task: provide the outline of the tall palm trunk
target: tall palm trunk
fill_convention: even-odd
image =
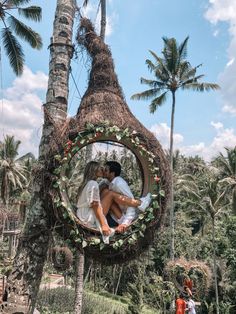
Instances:
[[[35,305],[44,265],[46,259],[52,223],[52,200],[49,192],[52,184],[49,170],[49,162],[52,152],[50,145],[52,141],[52,135],[55,134],[55,127],[60,128],[65,122],[67,114],[68,82],[68,77],[70,62],[73,52],[73,48],[71,43],[72,35],[73,22],[75,11],[75,0],[58,0],[57,5],[54,23],[53,35],[50,47],[50,63],[48,88],[44,110],[44,122],[42,135],[39,152],[39,162],[33,172],[34,176],[32,188],[32,196],[24,229],[17,250],[13,265],[13,269],[8,279],[7,291],[8,293],[8,303],[7,310],[3,313],[13,313],[14,309],[23,313],[33,313]]]
[[[101,6],[101,23],[100,36],[103,41],[105,41],[106,24],[106,0],[100,0]]]
[[[173,140],[174,124],[175,104],[175,93],[176,92],[172,91],[172,104],[171,121],[170,140],[170,162],[171,180],[170,199],[170,259],[172,260],[174,259],[175,251],[175,243],[174,234],[175,230],[174,213],[174,196],[173,177]]]
[[[213,215],[212,220],[212,236],[213,254],[213,263],[214,281],[215,288],[216,306],[216,314],[219,314],[219,299],[218,290],[217,273],[216,257],[215,246],[215,218]]]
[[[82,306],[83,290],[83,286],[84,268],[84,254],[77,251],[76,254],[76,278],[75,297],[75,306],[74,308],[75,314],[81,314],[82,312]]]

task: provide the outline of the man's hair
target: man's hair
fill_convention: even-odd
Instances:
[[[109,171],[112,172],[114,172],[115,176],[116,177],[120,175],[121,171],[121,166],[119,162],[115,161],[108,161],[104,164],[109,167]]]

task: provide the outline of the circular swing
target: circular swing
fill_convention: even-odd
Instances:
[[[57,195],[54,199],[54,204],[58,217],[63,223],[67,231],[67,236],[77,248],[84,251],[86,255],[107,264],[121,263],[136,257],[151,244],[155,233],[161,227],[166,209],[169,193],[169,164],[162,149],[160,144],[152,133],[145,128],[133,115],[126,104],[115,72],[110,50],[107,46],[95,32],[91,22],[87,19],[81,19],[77,39],[80,44],[85,46],[92,59],[92,66],[90,74],[88,89],[82,99],[77,115],[70,120],[68,140],[65,145],[63,153],[54,157],[59,165],[54,172],[57,176],[54,186]],[[92,143],[103,142],[107,141],[122,144],[135,155],[141,170],[143,184],[142,195],[152,192],[153,199],[147,210],[141,214],[132,223],[124,234],[115,234],[110,240],[110,244],[104,244],[99,231],[86,226],[76,217],[73,205],[68,195],[67,186],[67,171],[74,156],[84,147]]]

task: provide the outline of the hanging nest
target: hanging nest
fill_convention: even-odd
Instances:
[[[77,248],[84,251],[86,255],[107,264],[121,263],[134,258],[146,249],[152,242],[156,231],[160,229],[163,222],[168,200],[170,187],[170,176],[169,163],[160,144],[153,134],[142,125],[134,116],[126,103],[114,69],[111,53],[108,47],[95,32],[91,23],[88,19],[82,18],[77,37],[78,43],[86,48],[92,60],[92,65],[90,73],[88,88],[83,97],[76,116],[70,119],[68,137],[63,150],[59,155],[55,156],[55,162],[58,166],[53,173],[57,176],[55,180],[54,211],[57,217],[66,226],[67,236]],[[153,193],[153,200],[149,208],[132,223],[125,234],[118,234],[112,237],[109,245],[103,243],[99,231],[87,227],[75,216],[75,209],[68,196],[66,170],[69,166],[71,159],[85,146],[94,143],[112,141],[122,144],[133,152],[141,169],[143,184],[142,196],[149,192]]]
[[[73,255],[71,251],[68,247],[64,246],[66,247],[55,246],[57,247],[52,248],[51,252],[52,260],[54,268],[58,271],[64,271],[68,269],[72,264],[73,260]]]
[[[194,260],[188,261],[182,258],[176,260],[168,262],[165,268],[165,273],[168,279],[174,282],[175,285],[178,290],[184,292],[184,287],[187,282],[191,282],[192,288],[192,293],[194,294],[194,298],[199,301],[205,297],[208,291],[212,281],[212,273],[209,267],[206,263],[200,261]]]

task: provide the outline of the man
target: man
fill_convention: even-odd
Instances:
[[[119,225],[116,229],[117,232],[122,233],[126,231],[128,227],[131,223],[137,216],[139,211],[144,211],[149,205],[151,201],[151,195],[149,192],[146,196],[141,198],[138,202],[138,206],[136,207],[123,206],[118,204],[114,202],[111,207],[109,213],[114,221]],[[114,161],[109,161],[105,163],[104,176],[108,181],[108,186],[101,185],[101,200],[107,192],[107,188],[122,195],[126,196],[131,199],[134,199],[134,197],[127,182],[120,176],[121,170],[121,166],[118,162]]]
[[[180,293],[179,298],[176,299],[176,312],[174,313],[179,314],[185,314],[186,307],[186,303],[183,297],[183,295],[184,294]]]

